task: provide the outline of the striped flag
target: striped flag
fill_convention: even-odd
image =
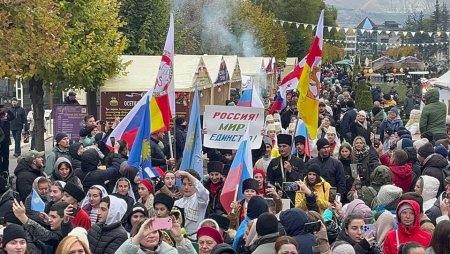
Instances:
[[[321,63],[322,59],[323,37],[323,29],[324,11],[322,10],[317,26],[315,36],[311,46],[301,73],[297,88],[300,94],[297,107],[300,115],[306,126],[310,137],[316,137],[317,133],[318,115],[318,110],[320,87]]]

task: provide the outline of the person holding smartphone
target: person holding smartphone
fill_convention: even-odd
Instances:
[[[352,214],[347,216],[343,223],[343,228],[336,240],[339,241],[343,241],[348,243],[354,247],[355,253],[360,254],[381,254],[381,252],[378,248],[374,246],[375,242],[375,237],[371,236],[372,237],[366,237],[363,235],[363,231],[365,223],[363,216],[359,214]]]
[[[315,164],[310,164],[307,169],[308,172],[307,175],[302,182],[300,179],[297,183],[299,186],[300,191],[296,192],[295,205],[298,208],[300,208],[306,211],[310,210],[314,210],[318,209],[317,212],[321,213],[330,206],[330,191],[331,185],[323,179],[320,175],[320,169],[319,165]]]
[[[186,254],[197,253],[189,239],[183,237],[181,231],[181,226],[172,215],[172,226],[170,230],[170,235],[176,240],[176,248],[171,246],[163,241],[163,236],[160,230],[154,229],[156,225],[154,225],[155,218],[142,219],[135,224],[131,233],[131,238],[128,238],[119,248],[115,253],[118,254],[129,254],[152,253],[160,253],[162,254],[167,253],[175,253]],[[199,233],[203,236],[203,231]]]

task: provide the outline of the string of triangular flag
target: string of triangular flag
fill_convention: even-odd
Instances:
[[[423,47],[433,46],[446,45],[450,43],[448,42],[443,42],[423,43],[392,43],[372,42],[357,41],[347,40],[342,40],[328,39],[324,39],[325,42],[328,42],[332,44],[348,44],[369,45],[382,45],[392,47],[408,46]]]
[[[446,31],[436,31],[432,32],[423,30],[417,31],[396,30],[394,31],[390,30],[376,29],[360,29],[347,27],[325,26],[323,28],[329,32],[334,31],[338,32],[342,32],[346,34],[354,34],[358,33],[358,32],[362,34],[366,33],[373,34],[373,33],[390,35],[394,34],[397,36],[405,36],[403,37],[410,36],[414,37],[417,35],[422,35],[424,34],[430,37],[436,36],[438,37],[446,35],[448,37],[450,37],[450,32]],[[289,21],[277,19],[274,19],[272,23],[279,24],[283,27],[286,23],[289,27],[294,26],[298,29],[301,28],[305,29],[309,28],[312,30],[314,30],[316,26],[315,24],[310,24],[306,23]]]

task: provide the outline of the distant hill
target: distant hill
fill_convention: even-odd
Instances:
[[[372,19],[376,24],[380,24],[387,20],[391,20],[403,24],[409,14],[415,11],[418,12],[422,11],[427,14],[429,14],[434,10],[435,0],[363,0],[365,1],[357,0],[325,0],[326,4],[335,6],[338,10],[338,25],[345,27],[353,27],[360,23],[366,16]],[[450,9],[450,0],[439,0],[440,5],[444,2]]]

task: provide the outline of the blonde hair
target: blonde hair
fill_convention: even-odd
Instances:
[[[56,250],[56,254],[66,254],[70,252],[70,248],[77,242],[81,244],[86,254],[91,254],[89,247],[85,244],[86,243],[76,236],[67,236],[60,242]]]

